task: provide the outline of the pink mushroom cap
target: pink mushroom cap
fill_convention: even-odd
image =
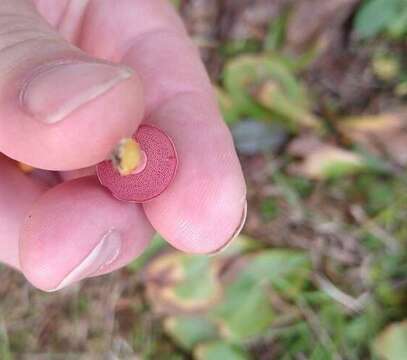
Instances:
[[[111,161],[104,161],[97,166],[97,175],[101,184],[109,189],[116,198],[123,201],[142,203],[153,199],[166,190],[173,180],[177,171],[178,159],[175,147],[171,139],[160,129],[154,126],[148,125],[141,125],[136,133],[133,137],[139,144],[146,157],[146,162],[141,171],[137,171],[133,174],[126,176],[122,176],[114,167]]]

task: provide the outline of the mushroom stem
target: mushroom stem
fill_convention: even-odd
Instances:
[[[111,159],[114,167],[122,176],[127,176],[133,174],[137,169],[143,162],[144,156],[139,144],[135,140],[131,138],[122,139],[113,151],[111,155]]]
[[[31,166],[21,162],[18,162],[17,164],[19,169],[24,173],[29,174],[33,172],[34,170],[35,169]]]

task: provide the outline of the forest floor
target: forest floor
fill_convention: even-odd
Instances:
[[[248,184],[248,218],[243,233],[227,251],[215,257],[193,256],[178,253],[157,236],[149,250],[126,268],[111,275],[89,280],[56,294],[45,294],[32,288],[20,274],[3,267],[0,272],[0,359],[196,359],[200,360],[279,359],[367,359],[402,360],[407,352],[407,171],[407,19],[407,3],[403,0],[330,0],[175,0],[191,35],[198,46],[214,84],[225,119],[232,131]]]

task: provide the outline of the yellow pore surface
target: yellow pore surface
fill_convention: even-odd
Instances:
[[[142,161],[142,152],[140,146],[134,139],[129,138],[127,139],[123,139],[120,143],[117,150],[116,155],[116,163],[117,169],[122,176],[126,176],[131,174],[138,168]]]

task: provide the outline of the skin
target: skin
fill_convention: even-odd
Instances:
[[[0,8],[0,151],[9,157],[43,169],[58,171],[63,181],[55,187],[55,175],[29,176],[20,172],[12,161],[0,154],[0,261],[22,271],[31,283],[38,288],[48,291],[58,288],[63,280],[95,249],[112,229],[121,235],[120,252],[107,264],[93,272],[75,277],[74,282],[83,278],[111,272],[127,264],[144,250],[156,230],[176,248],[190,253],[211,253],[221,248],[230,241],[241,223],[245,205],[246,188],[230,134],[220,115],[209,80],[198,54],[176,13],[166,0],[1,0]],[[118,201],[102,188],[94,175],[94,166],[105,158],[121,138],[132,134],[141,122],[150,123],[162,128],[175,142],[179,158],[179,167],[176,179],[167,191],[145,205],[131,204]],[[55,97],[75,90],[84,77],[61,84],[50,80],[35,89],[36,95],[25,101],[38,113],[28,112],[19,98],[22,83],[33,77],[43,64],[72,61],[100,61],[125,65],[133,70],[133,74],[105,93],[66,115],[63,120],[54,124],[45,124],[37,117],[46,117]]]

